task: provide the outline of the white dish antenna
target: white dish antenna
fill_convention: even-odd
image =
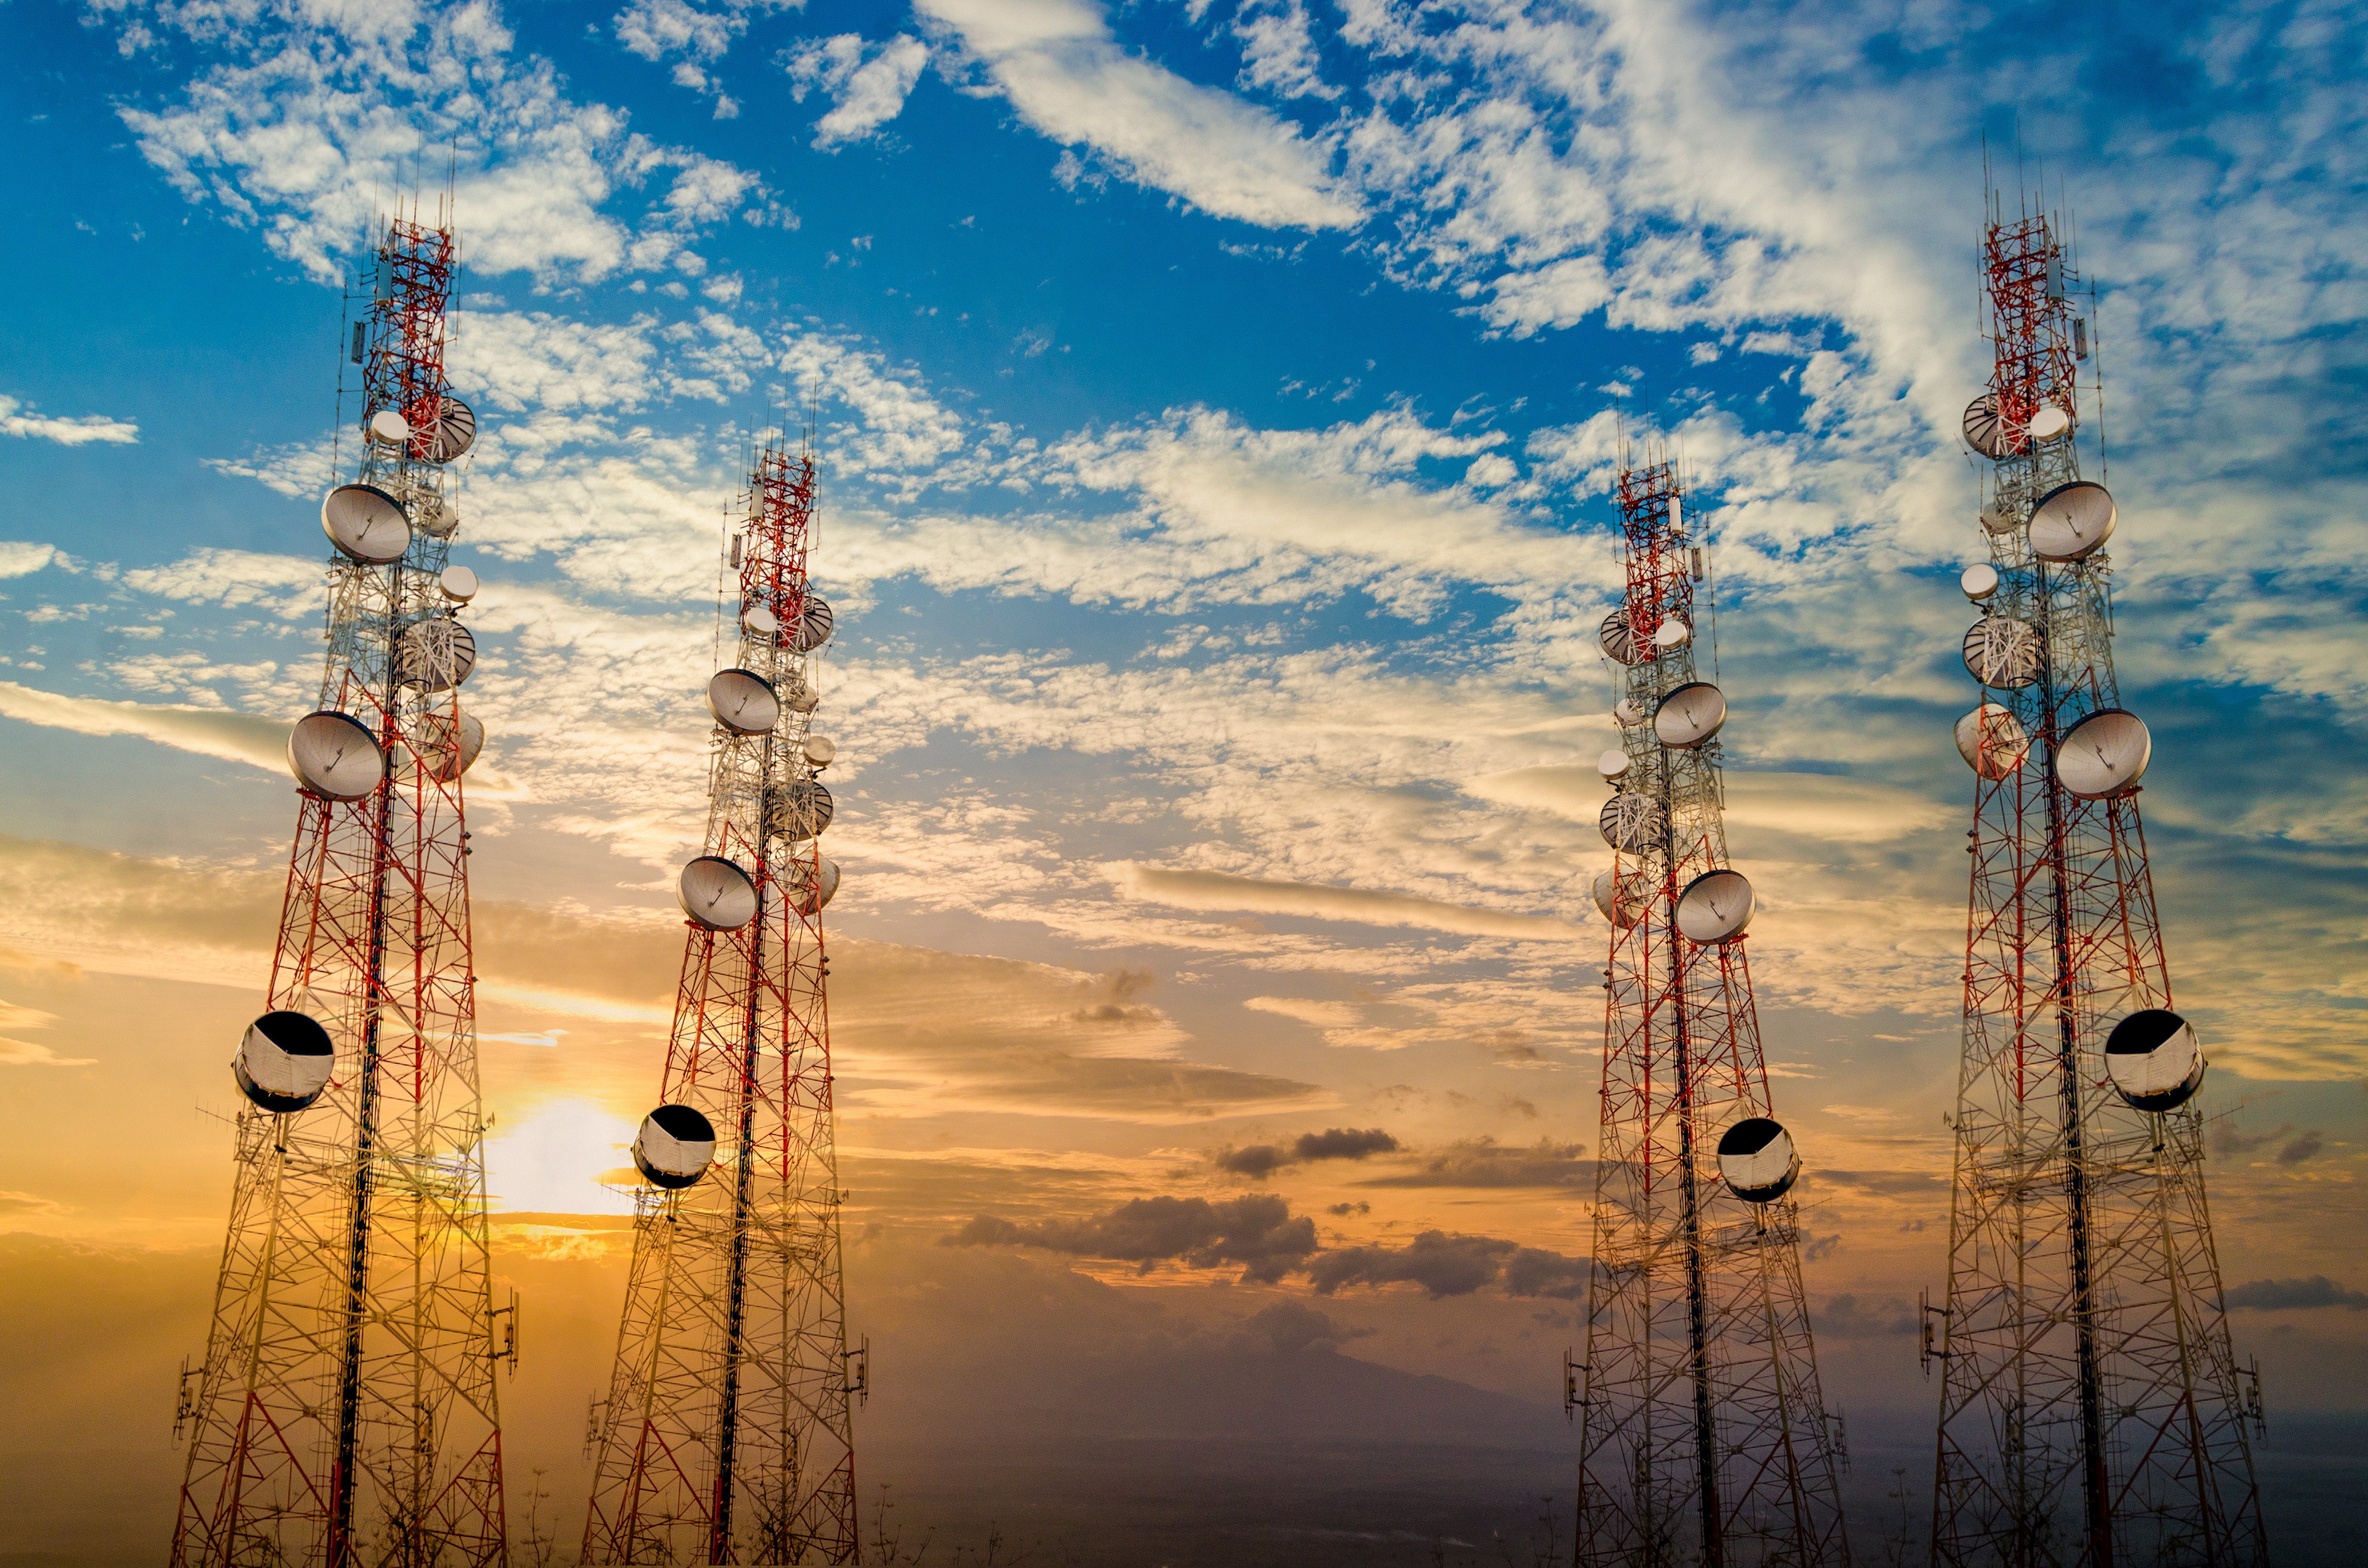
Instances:
[[[458,529],[461,520],[460,511],[451,500],[438,495],[425,510],[425,516],[419,526],[421,530],[437,539],[450,539]]]
[[[1625,792],[1615,795],[1606,802],[1599,816],[1599,828],[1607,843],[1615,849],[1639,854],[1658,844],[1663,835],[1664,815],[1657,802],[1644,795]]]
[[[1640,652],[1625,608],[1614,610],[1604,619],[1599,629],[1599,643],[1604,653],[1622,665],[1632,667],[1649,662],[1649,656]]]
[[[746,633],[768,644],[778,643],[780,638],[780,623],[778,616],[767,606],[757,604],[746,607],[742,615],[740,623]]]
[[[1986,702],[1959,719],[1954,728],[1955,744],[1964,760],[1980,777],[1995,781],[2007,778],[2021,766],[2031,750],[2028,733],[2014,714],[2002,705]]]
[[[827,602],[818,596],[809,593],[805,598],[794,634],[789,643],[795,652],[808,653],[820,648],[829,641],[835,629],[835,615]]]
[[[1734,1123],[1721,1137],[1716,1150],[1722,1177],[1736,1197],[1748,1203],[1764,1204],[1782,1198],[1794,1187],[1802,1169],[1797,1149],[1789,1132],[1778,1121],[1765,1117],[1749,1117]]]
[[[803,715],[812,713],[819,705],[819,692],[792,671],[782,682],[783,703],[790,710]]]
[[[2033,442],[2045,442],[2056,440],[2069,432],[2073,423],[2070,414],[2062,407],[2051,404],[2040,407],[2028,423],[2027,432]]]
[[[1619,877],[1614,870],[1607,869],[1598,875],[1593,883],[1592,892],[1596,906],[1609,923],[1621,929],[1633,928],[1645,915],[1645,903],[1640,892],[1637,877]]]
[[[746,871],[730,859],[716,856],[700,856],[686,863],[678,881],[678,902],[688,917],[709,930],[725,931],[741,929],[757,916],[759,903],[757,888]]]
[[[2013,438],[2000,416],[1998,395],[1993,392],[1983,393],[1969,403],[1964,413],[1962,427],[1965,440],[1976,452],[1993,460],[2001,460],[2010,455],[2013,449]]]
[[[2117,522],[2117,508],[2108,491],[2098,483],[2076,481],[2050,491],[2034,507],[2028,532],[2033,554],[2051,562],[2080,561],[2102,546],[2112,536]]]
[[[313,1104],[329,1085],[335,1066],[335,1044],[318,1021],[299,1011],[278,1010],[260,1016],[247,1029],[233,1063],[234,1079],[249,1101],[265,1110],[279,1115],[294,1113]]]
[[[817,857],[815,865],[811,868],[794,862],[788,879],[791,903],[799,915],[810,916],[819,914],[834,898],[841,881],[840,867],[826,858]]]
[[[1756,896],[1747,878],[1729,868],[1707,871],[1690,882],[1679,898],[1675,919],[1679,932],[1693,942],[1705,945],[1722,944],[1744,933],[1756,910]]]
[[[1966,568],[1961,575],[1961,589],[1969,599],[1976,602],[1985,601],[1996,593],[2001,580],[1995,567],[1986,562],[1979,562]]]
[[[400,411],[390,408],[381,410],[370,415],[364,426],[368,438],[380,446],[397,449],[407,447],[413,434],[409,422]]]
[[[827,829],[835,813],[835,802],[828,789],[817,779],[802,779],[789,785],[775,801],[768,819],[772,833],[792,845],[815,837]]]
[[[817,768],[826,767],[835,760],[837,749],[835,742],[826,736],[809,734],[803,743],[803,750],[806,762]]]
[[[413,623],[398,636],[395,655],[396,674],[404,683],[431,693],[448,690],[464,682],[472,671],[477,652],[472,632],[462,623],[441,615]]]
[[[1645,712],[1635,701],[1623,698],[1615,706],[1611,712],[1616,722],[1624,727],[1631,727],[1643,722]]]
[[[1604,751],[1599,758],[1598,770],[1601,777],[1608,781],[1619,779],[1626,775],[1631,766],[1631,759],[1624,750],[1614,748]]]
[[[2068,793],[2082,799],[2097,799],[2123,794],[2140,781],[2151,759],[2150,733],[2141,719],[2125,710],[2105,709],[2090,713],[2066,732],[2055,756],[2055,777]]]
[[[657,1108],[644,1119],[632,1145],[633,1162],[645,1178],[657,1187],[670,1190],[685,1189],[699,1181],[712,1163],[717,1141],[713,1126],[702,1113],[689,1106],[671,1104]]]
[[[1695,681],[1680,685],[1669,692],[1656,708],[1653,722],[1656,737],[1664,746],[1690,750],[1706,744],[1719,733],[1728,714],[1723,694],[1711,683]]]
[[[464,565],[448,566],[438,578],[438,589],[446,598],[459,604],[469,603],[480,589],[479,578],[473,570]]]
[[[2166,1009],[2143,1009],[2122,1019],[2110,1033],[2105,1047],[2106,1067],[2115,1088],[2132,1107],[2157,1114],[2174,1109],[2190,1100],[2200,1088],[2208,1065],[2192,1026],[2181,1016]]]
[[[322,527],[332,543],[348,558],[362,564],[385,564],[400,559],[410,546],[412,531],[403,506],[391,495],[372,485],[351,484],[336,487],[325,496],[322,508]]]
[[[2014,533],[2021,525],[2017,514],[2002,505],[1995,504],[1981,509],[1978,519],[1986,531],[1995,536],[2003,536]]]
[[[486,732],[481,720],[464,711],[458,713],[457,723],[453,715],[430,710],[421,715],[415,729],[415,744],[425,770],[432,778],[447,783],[465,774],[483,752]]]
[[[1672,616],[1664,619],[1654,634],[1652,641],[1656,648],[1666,651],[1683,645],[1691,637],[1691,628],[1679,618]]]
[[[360,801],[372,793],[386,777],[386,758],[373,733],[360,722],[342,712],[323,710],[298,721],[290,733],[288,754],[290,768],[301,786],[317,796],[342,801]]]
[[[2027,622],[1994,613],[1980,619],[1967,631],[1963,643],[1963,660],[1969,673],[1985,687],[2010,689],[2026,687],[2037,680],[2043,665],[2044,650],[2038,631]]]
[[[717,722],[733,733],[743,735],[768,734],[778,725],[781,705],[772,685],[751,670],[732,668],[718,672],[708,684],[705,701]]]
[[[426,459],[439,465],[451,462],[470,449],[476,436],[477,421],[472,410],[459,399],[447,395],[442,398],[439,413],[429,434]]]

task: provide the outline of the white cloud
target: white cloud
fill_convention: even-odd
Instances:
[[[1363,213],[1354,194],[1330,173],[1328,149],[1276,115],[1224,91],[1197,85],[1121,48],[1099,12],[1082,0],[922,0],[919,8],[953,36],[992,85],[1035,131],[1065,146],[1088,146],[1127,177],[1172,194],[1211,213],[1270,227],[1343,228],[1357,224]]]
[[[0,394],[0,434],[21,438],[41,438],[70,447],[92,444],[137,444],[140,430],[136,423],[100,415],[56,416],[40,415],[33,405]]]
[[[94,736],[135,735],[179,749],[285,774],[289,723],[239,712],[179,706],[166,706],[68,697],[0,680],[0,716]]]
[[[818,86],[828,95],[834,107],[818,120],[812,146],[826,150],[864,139],[900,113],[928,57],[928,47],[910,35],[898,34],[874,47],[857,34],[844,34],[803,41],[784,56],[782,63],[791,82],[793,97],[802,103],[810,90]]]
[[[28,575],[44,569],[59,560],[59,553],[52,545],[30,541],[0,540],[0,579]]]

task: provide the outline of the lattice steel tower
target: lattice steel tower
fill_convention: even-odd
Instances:
[[[818,699],[816,655],[832,632],[833,613],[808,581],[814,465],[774,440],[757,453],[730,561],[736,569],[737,663],[712,678],[711,806],[702,855],[685,865],[678,890],[689,932],[660,1106],[642,1125],[633,1157],[651,1185],[637,1201],[633,1255],[612,1381],[591,1422],[598,1465],[582,1555],[584,1563],[851,1563],[859,1552],[850,1403],[867,1391],[867,1356],[847,1344],[822,913],[838,887],[839,870],[817,847],[834,808],[820,777],[836,748],[810,727]]]
[[[393,221],[373,255],[371,301],[351,343],[366,396],[358,481],[331,490],[321,513],[331,544],[327,655],[318,710],[296,724],[289,749],[301,804],[265,1014],[245,1034],[233,1069],[251,1106],[236,1120],[233,1203],[203,1365],[184,1373],[177,1429],[192,1432],[170,1561],[182,1565],[442,1568],[507,1562],[495,1364],[515,1355],[515,1302],[496,1310],[491,1297],[461,776],[479,754],[484,731],[457,701],[475,649],[456,611],[477,590],[474,574],[446,560],[459,519],[457,460],[474,439],[474,418],[446,386],[444,315],[459,261],[449,216],[427,223]]]
[[[1983,248],[1994,376],[1964,416],[1966,440],[1987,460],[1982,517],[1989,558],[1964,573],[1964,589],[1983,609],[1963,649],[1983,700],[1957,724],[1957,744],[1975,777],[1948,1296],[1925,1320],[1926,1352],[1942,1362],[1933,1542],[1935,1564],[2146,1568],[2262,1563],[2267,1550],[2246,1428],[2260,1419],[2258,1380],[2235,1365],[2202,1176],[2201,1049],[2173,1006],[2136,796],[2151,751],[2146,725],[2121,707],[2111,654],[2110,538],[2118,514],[2103,486],[2080,478],[2081,362],[2089,358],[2088,323],[2073,314],[2071,258],[2048,216],[2005,212],[1991,198]]]
[[[1616,859],[1596,882],[1595,899],[1611,926],[1592,1270],[1585,1354],[1570,1386],[1582,1426],[1576,1560],[1580,1568],[1730,1568],[1846,1564],[1849,1551],[1839,1499],[1839,1437],[1822,1403],[1798,1261],[1793,1140],[1773,1119],[1743,937],[1755,905],[1749,882],[1726,862],[1717,735],[1727,715],[1724,696],[1694,669],[1695,583],[1702,576],[1702,547],[1688,542],[1679,474],[1666,460],[1635,466],[1623,450],[1617,494],[1626,557],[1627,597],[1600,628],[1602,650],[1624,670],[1621,749],[1605,753],[1600,768],[1615,790],[1600,820]]]

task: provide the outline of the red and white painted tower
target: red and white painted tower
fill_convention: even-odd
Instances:
[[[496,1310],[491,1298],[462,782],[484,735],[457,699],[476,651],[457,612],[477,590],[474,574],[446,560],[459,520],[457,460],[474,440],[474,418],[446,386],[444,314],[460,260],[449,218],[428,226],[415,218],[390,222],[373,258],[373,297],[351,350],[364,368],[364,424],[358,480],[331,490],[321,513],[330,540],[328,651],[318,710],[294,726],[289,757],[300,787],[297,827],[265,1013],[243,1040],[233,1070],[251,1106],[237,1119],[233,1211],[203,1364],[184,1375],[179,1417],[191,1437],[170,1558],[176,1567],[499,1564],[507,1562],[495,1368],[515,1354],[515,1303]]]
[[[609,1393],[593,1410],[598,1464],[581,1560],[585,1563],[854,1563],[859,1545],[850,1405],[867,1390],[866,1355],[847,1343],[822,910],[837,892],[840,872],[818,849],[834,808],[820,775],[835,756],[834,744],[813,731],[819,652],[833,631],[832,610],[809,584],[814,464],[774,441],[757,454],[731,558],[738,572],[736,663],[711,679],[711,806],[703,849],[680,873],[687,944],[660,1105],[643,1122],[632,1153],[649,1185],[638,1201],[630,1280]]]
[[[1600,768],[1615,790],[1600,820],[1616,859],[1596,882],[1596,901],[1611,926],[1591,1283],[1585,1356],[1571,1383],[1582,1426],[1576,1557],[1579,1568],[1819,1568],[1849,1561],[1838,1489],[1839,1437],[1822,1403],[1798,1259],[1793,1186],[1801,1167],[1792,1137],[1773,1118],[1745,948],[1754,892],[1725,855],[1717,736],[1726,719],[1725,699],[1695,670],[1695,585],[1702,575],[1702,548],[1687,535],[1679,475],[1668,460],[1634,465],[1623,451],[1617,492],[1628,573],[1625,601],[1601,625],[1601,647],[1622,670],[1622,748],[1605,753]]]
[[[1993,199],[1983,249],[1994,360],[1990,388],[1965,411],[1965,439],[1985,459],[1986,561],[1964,573],[1964,590],[1981,610],[1963,646],[1981,701],[1957,723],[1957,745],[1975,776],[1949,1279],[1945,1307],[1927,1310],[1925,1348],[1942,1367],[1932,1562],[1964,1568],[2237,1568],[2267,1561],[2247,1428],[2259,1420],[2258,1382],[2235,1365],[2201,1169],[2203,1053],[2173,1004],[2137,801],[2151,744],[2144,722],[2122,708],[2112,665],[2110,539],[2118,520],[2112,497],[2079,472],[2084,415],[2077,367],[2089,357],[2088,322],[2073,312],[2071,258],[2048,216],[2008,216]]]

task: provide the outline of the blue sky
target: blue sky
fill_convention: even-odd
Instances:
[[[23,1229],[196,1248],[219,1233],[214,1047],[157,1021],[259,985],[254,941],[189,912],[264,906],[290,813],[267,756],[317,672],[318,565],[344,275],[387,202],[454,181],[467,263],[451,363],[483,422],[458,550],[482,572],[478,897],[514,914],[486,1017],[489,1089],[519,1130],[498,1176],[518,1209],[587,1213],[654,1074],[666,980],[636,989],[583,955],[670,943],[663,881],[698,838],[718,525],[751,429],[812,401],[825,513],[816,573],[843,611],[830,690],[847,956],[848,1139],[886,1236],[928,1239],[985,1198],[1012,1216],[1075,1214],[1149,1191],[1234,1191],[1209,1153],[1330,1125],[1387,1126],[1403,1154],[1276,1178],[1302,1212],[1361,1200],[1351,1178],[1424,1177],[1337,1231],[1360,1244],[1436,1225],[1583,1251],[1568,1168],[1507,1153],[1591,1142],[1600,924],[1587,902],[1611,687],[1591,638],[1617,580],[1605,491],[1618,432],[1679,447],[1713,542],[1735,848],[1765,900],[1753,953],[1784,1107],[1828,1172],[1943,1172],[1969,780],[1950,745],[1975,488],[1954,425],[1984,373],[1974,277],[1985,159],[2073,211],[2102,350],[2124,693],[2157,737],[2145,802],[2178,988],[2214,1051],[2223,1255],[2233,1280],[2348,1275],[2362,1108],[2362,18],[2349,7],[1261,4],[561,5],[4,0],[0,65],[15,243],[1,256],[0,826],[10,838],[6,1082],[60,1107],[111,1074],[162,1074],[152,1114],[186,1169],[72,1201],[6,1168]],[[1901,1302],[1938,1278],[1941,1186],[1840,1180],[1820,1193],[1812,1293]],[[1532,1393],[1378,1291],[1393,1326],[1358,1353]],[[41,962],[153,988],[95,1044],[89,991]],[[2321,1358],[2359,1337],[2340,1303],[2280,1320]]]

